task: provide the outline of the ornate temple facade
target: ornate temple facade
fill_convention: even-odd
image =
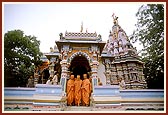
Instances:
[[[165,108],[164,90],[152,89],[147,89],[146,82],[143,73],[143,63],[137,53],[136,49],[130,42],[125,32],[118,23],[116,17],[112,17],[114,18],[114,24],[109,34],[109,38],[107,42],[103,41],[101,35],[95,33],[83,32],[82,28],[80,32],[68,32],[66,31],[64,35],[60,32],[60,38],[57,42],[56,40],[54,48],[51,47],[49,53],[45,53],[41,59],[44,63],[39,68],[42,74],[35,80],[35,88],[15,87],[4,87],[4,103],[3,107],[5,112],[10,111],[83,111],[100,111],[121,111],[136,111],[134,112],[143,111],[159,111],[163,112]],[[90,103],[89,107],[81,106],[67,106],[66,87],[67,80],[72,72],[75,76],[80,75],[83,81],[83,74],[87,73],[89,78],[92,83],[92,92],[90,96]],[[46,84],[47,77],[53,77],[56,72],[59,73],[59,83],[55,85]],[[125,83],[124,87],[120,88],[121,81]]]
[[[136,48],[131,44],[127,35],[118,23],[117,17],[113,17],[114,19],[114,24],[109,34],[109,38],[108,38],[107,42],[103,41],[101,35],[96,33],[83,32],[83,26],[80,32],[68,32],[66,31],[64,35],[60,32],[60,40],[54,42],[57,44],[53,48],[51,47],[49,53],[45,54],[48,59],[49,59],[50,63],[49,68],[50,66],[50,76],[53,76],[55,71],[59,72],[60,76],[60,81],[64,88],[66,84],[66,80],[69,79],[69,75],[72,73],[76,75],[78,74],[82,76],[83,73],[87,73],[92,80],[93,86],[98,85],[98,78],[103,85],[118,85],[121,79],[123,79],[126,85],[125,88],[128,89],[140,89],[147,88],[146,82],[143,73],[143,63],[138,55]]]

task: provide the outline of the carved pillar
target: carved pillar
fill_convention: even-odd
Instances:
[[[66,89],[66,86],[68,74],[68,70],[69,64],[67,60],[68,60],[69,45],[63,45],[62,49],[61,50],[61,55],[62,61],[60,63],[62,70],[60,83],[62,87],[62,91],[63,95],[66,95],[66,91],[65,93]]]
[[[147,88],[147,84],[144,77],[143,70],[143,65],[139,64],[141,65],[138,65],[138,74],[140,81],[141,84],[143,84],[142,88]]]
[[[62,70],[60,83],[62,87],[62,91],[64,95],[66,90],[66,85],[68,73],[68,67],[67,60],[63,60],[60,62]]]
[[[51,58],[50,61],[49,69],[50,77],[54,77],[54,68],[55,64],[54,63],[56,59],[55,58]]]
[[[123,71],[124,77],[124,79],[126,83],[129,82],[128,73],[127,69],[127,65],[126,64],[122,64]]]
[[[104,62],[105,68],[105,72],[104,73],[106,77],[106,85],[111,85],[111,78],[109,77],[111,77],[110,73],[111,75],[110,66],[110,60],[109,59],[105,59]]]
[[[110,74],[111,76],[111,84],[114,85],[118,84],[117,76],[115,64],[112,63],[111,67],[112,65],[111,69],[112,73]]]
[[[92,82],[93,86],[94,86],[98,85],[98,81],[97,77],[98,75],[97,74],[99,62],[97,61],[93,61],[91,64],[92,78]]]
[[[132,76],[132,68],[130,64],[131,63],[127,63],[127,67],[129,78],[130,83],[133,79]]]
[[[92,80],[92,85],[94,90],[94,86],[98,85],[98,77],[97,79],[98,74],[97,76],[99,63],[98,60],[98,56],[100,52],[100,48],[99,50],[98,46],[94,45],[92,45],[90,51],[90,52],[92,55],[92,60],[90,66],[91,64],[91,70],[92,76],[91,74]]]
[[[117,72],[119,80],[121,78],[123,78],[123,74],[122,65],[120,64],[116,64]]]

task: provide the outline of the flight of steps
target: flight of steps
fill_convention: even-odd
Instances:
[[[81,106],[66,106],[68,107],[64,110],[67,111],[91,111],[93,109],[91,107]]]

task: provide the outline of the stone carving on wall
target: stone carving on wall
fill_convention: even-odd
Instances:
[[[62,49],[61,50],[61,55],[63,60],[67,60],[68,55],[69,51],[69,45],[63,45]]]

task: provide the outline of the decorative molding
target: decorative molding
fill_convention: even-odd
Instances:
[[[80,55],[86,57],[86,58],[90,64],[90,60],[91,60],[88,54],[84,52],[78,51],[80,52],[77,52],[71,55],[68,60],[68,63],[72,63],[71,62],[76,56]]]

